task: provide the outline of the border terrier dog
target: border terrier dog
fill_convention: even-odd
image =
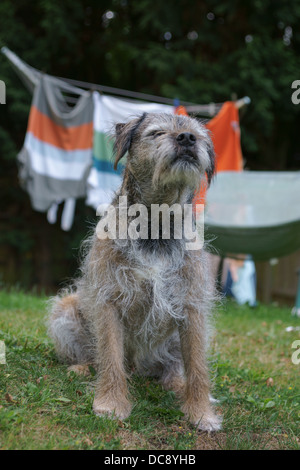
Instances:
[[[183,414],[200,430],[215,431],[221,429],[221,418],[214,412],[210,397],[210,382],[206,356],[209,334],[209,317],[214,298],[214,290],[204,249],[187,251],[184,238],[176,238],[171,230],[170,239],[164,239],[161,235],[155,239],[124,239],[98,238],[96,231],[85,243],[85,251],[81,267],[81,274],[72,288],[53,299],[49,321],[49,333],[53,340],[59,358],[68,363],[71,370],[84,371],[91,363],[97,372],[93,410],[98,416],[109,415],[123,419],[129,416],[132,406],[128,392],[127,379],[133,367],[138,373],[157,377],[164,388],[175,392],[181,397]],[[122,157],[126,154],[127,160],[121,188],[111,204],[119,211],[119,196],[127,196],[128,205],[140,203],[149,209],[152,204],[190,204],[202,181],[207,179],[209,185],[214,172],[214,155],[212,143],[207,130],[198,120],[185,116],[149,113],[116,126],[115,141],[115,168]]]

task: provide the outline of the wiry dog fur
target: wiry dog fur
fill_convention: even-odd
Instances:
[[[206,357],[206,351],[209,334],[209,316],[214,295],[204,250],[186,251],[185,239],[169,239],[142,240],[98,239],[95,233],[87,243],[85,256],[81,267],[82,273],[71,293],[64,293],[53,300],[49,324],[49,332],[54,341],[58,356],[71,365],[82,365],[93,364],[97,369],[98,376],[93,407],[95,414],[111,414],[124,420],[130,413],[132,405],[128,396],[127,381],[128,374],[132,367],[142,373],[158,376],[166,389],[171,389],[181,395],[183,401],[182,410],[190,421],[200,429],[212,431],[220,428],[220,418],[216,416],[209,400],[210,383]],[[163,114],[148,114],[116,127],[115,166],[127,152],[127,160],[122,187],[112,203],[118,211],[118,196],[128,196],[128,206],[138,202],[149,208],[151,204],[190,204],[206,173],[209,183],[214,171],[214,156],[211,140],[205,127],[196,120],[188,117]]]

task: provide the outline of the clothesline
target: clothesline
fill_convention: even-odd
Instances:
[[[110,95],[119,96],[124,98],[138,100],[155,103],[165,104],[173,106],[181,105],[185,106],[188,112],[195,112],[210,117],[214,116],[220,109],[223,103],[211,103],[202,105],[175,99],[173,100],[169,98],[148,94],[126,90],[118,88],[100,85],[88,82],[62,77],[54,77],[76,87],[87,90],[98,91],[101,93]],[[41,72],[37,69],[26,64],[25,74],[24,71],[24,62],[7,47],[2,47],[1,51],[11,62],[16,68],[23,71],[21,78],[29,89],[31,92],[33,89],[32,81],[27,79],[28,70],[30,70],[32,76],[39,75]],[[76,103],[77,99],[68,95],[67,100],[71,103]]]
[[[100,85],[89,82],[62,77],[55,77],[76,87],[88,90],[98,91],[110,95],[119,96],[124,98],[138,100],[154,102],[174,106],[183,105],[188,113],[193,113],[211,117],[217,114],[220,110],[223,104],[224,103],[216,103],[212,102],[208,104],[201,105],[185,101],[178,100],[177,98],[173,99],[144,93],[131,91],[118,88]],[[1,52],[14,63],[22,68],[22,61],[6,47],[2,47]],[[245,105],[249,104],[251,102],[250,98],[246,96],[235,102],[238,109]],[[77,98],[68,95],[67,101],[74,104],[77,102]],[[31,66],[28,66],[32,72],[40,73],[38,70]],[[32,85],[30,82],[29,86],[31,89]]]
[[[90,82],[86,82],[78,80],[61,77],[56,77],[74,86],[88,90],[97,91],[101,93],[118,96],[126,98],[131,98],[137,100],[147,101],[176,106],[180,105],[184,106],[187,112],[192,114],[195,113],[205,115],[212,117],[218,113],[224,103],[216,103],[212,102],[208,104],[202,105],[192,103],[176,99],[172,100],[173,99],[137,92],[135,92],[118,88],[99,85]],[[235,102],[237,109],[241,109],[242,107],[251,103],[250,97],[246,96]],[[77,99],[72,97],[68,97],[68,101],[76,103]]]
[[[173,106],[180,104],[184,106],[188,112],[196,112],[207,115],[212,116],[217,113],[220,109],[223,103],[211,103],[203,105],[195,104],[190,102],[182,101],[177,99],[173,100],[168,98],[137,92],[111,87],[105,86],[83,81],[61,77],[56,77],[72,85],[89,90],[98,91],[101,93],[104,93],[122,97],[165,104]]]

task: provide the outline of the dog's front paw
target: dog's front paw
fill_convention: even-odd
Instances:
[[[131,404],[128,400],[116,401],[110,400],[106,398],[102,398],[96,397],[93,404],[93,409],[94,413],[98,416],[110,416],[108,417],[124,420],[129,416],[132,408]]]
[[[197,406],[193,406],[185,404],[182,409],[186,417],[197,429],[201,431],[211,432],[220,431],[222,422],[222,417],[215,414],[213,410],[210,406],[206,406],[202,409]]]
[[[193,423],[200,431],[213,432],[220,431],[222,427],[222,417],[217,415],[213,413],[207,413],[209,414],[204,414],[200,419],[199,421]]]

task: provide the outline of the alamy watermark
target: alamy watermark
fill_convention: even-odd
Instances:
[[[4,81],[0,80],[0,104],[6,104],[6,86]]]
[[[5,343],[2,341],[0,341],[0,364],[6,364],[6,358],[5,347]]]
[[[293,342],[291,348],[296,350],[293,352],[292,357],[291,359],[293,364],[298,365],[300,364],[300,340],[297,340]]]
[[[183,207],[177,202],[170,206],[167,204],[151,204],[150,210],[144,205],[139,203],[127,206],[127,196],[119,196],[119,203],[117,207],[113,205],[100,205],[97,210],[97,215],[102,216],[96,227],[96,232],[99,239],[115,239],[124,240],[129,239],[133,240],[142,239],[162,239],[166,240],[175,239],[184,239],[186,250],[198,250],[202,248],[204,243],[204,208],[203,204],[184,204]]]
[[[300,102],[300,80],[296,80],[292,82],[291,88],[296,90],[292,93],[291,97],[291,100],[293,104],[298,105]]]

